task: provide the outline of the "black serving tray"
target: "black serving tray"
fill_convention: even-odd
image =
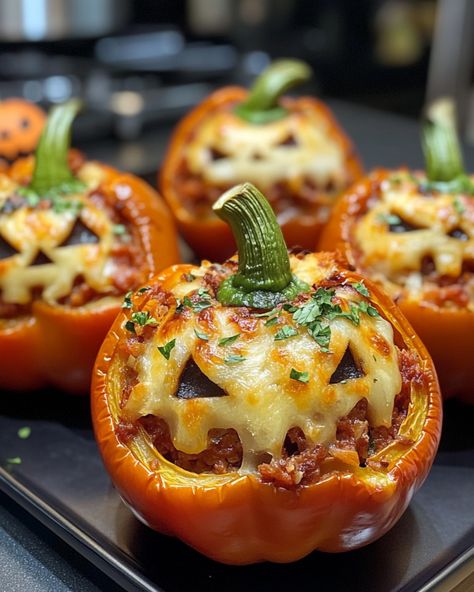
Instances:
[[[474,408],[451,400],[446,406],[444,434],[441,447],[431,474],[398,524],[380,540],[365,548],[341,555],[333,555],[316,552],[296,563],[283,565],[265,563],[244,567],[224,566],[207,559],[178,541],[152,532],[135,519],[121,501],[105,473],[92,435],[87,399],[70,397],[59,393],[40,393],[24,395],[2,393],[0,405],[0,488],[127,590],[169,591],[196,590],[283,590],[307,587],[309,583],[320,590],[350,590],[354,592],[382,592],[433,590],[439,582],[453,578],[471,563],[474,538],[474,431]],[[31,434],[26,440],[18,437],[18,429],[25,426],[31,427]],[[21,464],[8,464],[7,458],[21,457]]]

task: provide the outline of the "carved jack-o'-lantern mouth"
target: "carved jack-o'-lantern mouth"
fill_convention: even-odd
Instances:
[[[474,199],[467,195],[438,191],[423,191],[423,184],[427,184],[425,175],[398,171],[387,178],[377,191],[378,199],[369,201],[367,211],[355,221],[352,236],[359,248],[358,263],[365,272],[384,283],[391,293],[396,294],[402,289],[408,294],[418,298],[422,291],[431,292],[439,280],[442,284],[470,281],[465,272],[474,264]]]
[[[8,99],[0,103],[0,159],[5,159],[8,161],[12,161],[20,156],[30,154],[35,150],[47,117],[42,110],[34,104],[22,99]]]
[[[89,197],[89,189],[85,184],[81,193],[71,194],[51,202],[47,200],[30,202],[21,193],[22,189],[15,188],[13,183],[10,196],[3,195],[3,205],[0,215],[0,278],[1,300],[6,306],[10,317],[13,305],[18,305],[20,315],[23,307],[39,297],[51,303],[66,302],[78,281],[83,285],[84,298],[98,298],[102,295],[115,294],[114,277],[116,268],[113,257],[114,249],[122,242],[130,238],[124,225],[114,223],[106,209],[99,208]],[[93,179],[94,175],[94,165],[88,164],[84,170],[80,169],[77,174]],[[120,234],[116,234],[116,228],[120,229]]]

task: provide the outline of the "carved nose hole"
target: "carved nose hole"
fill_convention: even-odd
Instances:
[[[81,220],[76,220],[71,232],[67,239],[63,242],[61,246],[69,246],[85,244],[94,244],[99,242],[99,238],[95,233],[85,226]]]
[[[17,254],[19,252],[2,237],[0,235],[0,260],[8,258],[13,256]]]
[[[298,141],[296,139],[293,134],[289,134],[286,138],[279,143],[280,146],[296,146],[298,145]]]
[[[40,250],[37,254],[35,258],[30,264],[30,266],[37,266],[42,265],[54,263],[53,262],[44,252]]]
[[[216,161],[227,157],[228,155],[216,148],[211,148],[210,151],[210,156],[212,161]]]
[[[460,228],[455,228],[450,232],[448,236],[460,240],[465,241],[469,240],[469,236]]]
[[[361,369],[356,362],[351,351],[350,347],[347,348],[342,358],[332,376],[331,375],[330,384],[340,383],[347,380],[359,378],[365,375],[364,374]]]
[[[422,229],[422,227],[414,225],[398,216],[394,217],[399,219],[395,222],[389,224],[389,228],[390,232],[397,233],[402,233],[414,231]]]
[[[228,395],[225,391],[207,377],[201,370],[191,357],[186,364],[184,369],[181,374],[178,388],[175,394],[179,399],[188,399],[210,397],[219,397]]]

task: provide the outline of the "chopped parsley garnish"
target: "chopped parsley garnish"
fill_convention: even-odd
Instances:
[[[309,382],[309,373],[307,372],[301,372],[293,368],[292,368],[290,372],[290,378],[292,379],[306,384],[307,383]]]
[[[6,461],[9,464],[14,465],[18,465],[22,463],[22,459],[19,457],[13,457],[11,458],[7,458]]]
[[[453,201],[453,206],[456,211],[459,215],[461,215],[465,212],[465,208],[464,205],[460,199],[459,196],[456,196]]]
[[[280,311],[280,309],[278,308],[274,308],[270,310],[262,313],[254,314],[253,316],[256,318],[271,317],[269,316],[278,315]]]
[[[194,331],[196,336],[200,339],[204,341],[208,341],[210,337],[209,335],[196,329]]]
[[[17,189],[17,193],[25,198],[29,207],[36,207],[42,201],[49,201],[54,212],[58,214],[68,212],[75,216],[79,214],[84,205],[82,201],[78,199],[68,199],[64,196],[71,194],[78,193],[86,189],[86,184],[76,179],[72,180],[62,184],[55,188],[51,189],[43,195],[37,193],[27,187],[21,187]]]
[[[112,227],[112,233],[118,236],[127,234],[127,229],[125,225],[123,224],[114,224]]]
[[[230,355],[224,359],[224,362],[229,365],[236,364],[241,362],[247,359],[243,356],[235,354],[232,354]]]
[[[152,317],[148,311],[140,311],[132,313],[131,320],[135,323],[141,326],[152,325],[157,325],[156,318]]]
[[[274,317],[268,319],[264,324],[267,327],[275,325],[278,321],[278,316],[274,316]]]
[[[353,283],[351,285],[354,289],[362,295],[366,297],[370,297],[370,294],[367,288],[363,282],[362,280],[361,282]]]
[[[20,428],[17,433],[19,438],[24,439],[28,439],[31,434],[31,429],[29,426],[25,426],[21,428]]]
[[[145,286],[141,288],[136,291],[140,294],[141,294],[145,292],[150,290],[151,288],[149,286]]]
[[[390,226],[400,225],[402,222],[401,218],[395,214],[382,214],[382,213],[377,215],[377,219],[381,222]]]
[[[358,304],[360,311],[364,313],[365,313],[372,317],[376,317],[380,316],[376,308],[370,304],[364,301],[363,301]]]
[[[197,298],[193,297],[194,299],[186,295],[183,299],[182,305],[191,308],[194,312],[198,313],[212,305],[211,298],[210,294],[202,288],[200,288],[197,293]],[[181,304],[176,308],[181,310]]]
[[[237,334],[219,339],[218,344],[220,346],[225,346],[229,345],[233,343],[239,338],[241,334],[239,333]]]
[[[148,325],[152,326],[156,326],[158,323],[156,319],[150,315],[149,311],[139,311],[132,313],[131,318],[125,324],[125,328],[132,333],[136,333],[135,324],[143,327]]]
[[[293,327],[289,325],[285,325],[275,334],[274,339],[275,341],[284,340],[294,336],[298,335],[298,331]]]
[[[183,277],[186,282],[193,282],[196,278],[196,276],[191,273],[187,273],[183,274]]]
[[[366,301],[355,303],[351,302],[349,311],[343,311],[339,304],[333,304],[332,299],[335,294],[335,290],[322,288],[320,286],[302,306],[298,307],[290,305],[285,305],[284,309],[292,313],[294,322],[307,328],[308,332],[318,344],[323,352],[327,353],[331,337],[331,329],[328,322],[337,318],[345,318],[351,321],[355,325],[359,325],[360,321],[360,312],[365,313],[373,317],[378,316],[378,311]]]
[[[129,291],[125,294],[124,299],[124,300],[122,304],[122,308],[127,309],[131,309],[133,305],[131,299],[133,295],[133,291]]]
[[[157,348],[166,360],[170,359],[171,352],[174,348],[176,343],[176,339],[173,339],[167,343],[163,346],[158,346]]]

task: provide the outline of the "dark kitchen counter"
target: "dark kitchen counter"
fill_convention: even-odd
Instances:
[[[8,497],[0,493],[0,592],[59,592],[74,591],[89,592],[103,590],[114,592],[121,588]],[[419,141],[419,130],[417,122],[405,118],[335,101],[330,103],[341,124],[353,138],[366,167],[407,165],[420,168],[423,162]],[[474,479],[474,448],[472,428],[474,417],[474,409],[456,402],[450,402],[446,407],[445,427],[442,444],[436,462],[436,466],[425,487],[435,487],[446,492],[446,508],[452,501],[449,494],[450,486],[455,487],[455,478],[451,483],[448,468],[459,467],[463,471],[471,471]],[[162,159],[171,126],[164,126],[157,130],[148,132],[138,141],[128,143],[103,141],[81,147],[89,156],[152,179],[158,164]],[[473,516],[471,503],[464,519],[458,522],[449,519],[449,511],[442,517],[429,514],[430,508],[426,507],[428,527],[438,541],[443,541],[450,545],[459,544],[459,532],[468,532],[472,545],[474,536],[472,530]],[[474,171],[474,147],[466,150],[466,166]],[[84,425],[80,427],[90,436],[90,430],[87,424],[87,406],[84,401]],[[453,492],[454,503],[462,503],[464,492]],[[419,506],[424,500],[424,488],[414,497]],[[1,414],[8,415],[8,408],[3,404]],[[436,552],[435,547],[426,549],[426,553]],[[417,536],[421,533],[406,533],[411,536]]]

